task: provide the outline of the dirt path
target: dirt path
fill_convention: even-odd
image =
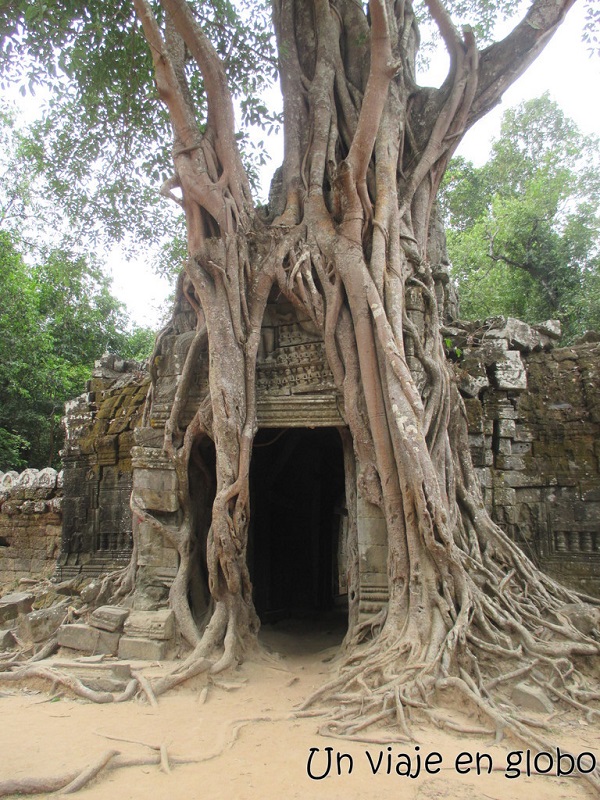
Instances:
[[[151,751],[141,744],[111,740],[108,736],[159,746],[166,742],[169,754],[203,759],[220,750],[230,739],[234,720],[266,716],[274,719],[243,726],[233,746],[216,757],[199,764],[173,767],[172,774],[165,774],[157,767],[135,767],[106,773],[77,795],[83,800],[117,797],[121,800],[262,800],[266,798],[314,798],[328,800],[360,798],[418,800],[530,800],[535,794],[547,800],[585,800],[593,796],[582,780],[539,776],[506,778],[507,755],[520,747],[515,741],[495,744],[480,737],[466,737],[429,729],[417,730],[418,743],[387,746],[340,741],[318,735],[319,719],[282,719],[291,709],[326,679],[340,632],[333,630],[301,635],[299,630],[275,626],[263,632],[263,641],[281,655],[247,664],[210,686],[205,702],[200,702],[207,679],[202,677],[161,698],[157,710],[140,702],[101,706],[66,698],[49,702],[49,695],[36,686],[24,690],[8,685],[0,686],[0,779],[58,774],[91,763],[111,746],[130,756],[147,756]],[[554,719],[556,739],[575,754],[590,750],[600,759],[600,726],[582,723],[563,714]],[[479,754],[482,774],[476,774],[474,761],[468,774],[458,774],[455,765],[459,753]],[[406,757],[397,758],[400,752],[411,758],[412,772],[416,771],[416,754],[421,756],[421,773],[415,778],[396,775],[396,766],[405,771]],[[308,768],[316,778],[327,772],[328,747],[333,747],[331,774],[319,780],[309,777]],[[164,666],[145,667],[146,674],[164,672]],[[337,776],[337,752],[348,754],[339,761],[343,775]],[[468,758],[465,754],[459,764],[466,772]],[[430,774],[423,768],[428,755]],[[495,770],[486,774],[491,759]],[[311,748],[317,748],[310,762]],[[352,773],[347,773],[352,758]]]

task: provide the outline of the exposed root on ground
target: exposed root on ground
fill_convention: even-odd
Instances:
[[[130,757],[124,756],[117,750],[108,750],[91,765],[82,770],[74,770],[57,776],[40,778],[31,777],[19,779],[0,781],[0,798],[12,795],[43,795],[59,791],[64,794],[74,793],[85,787],[105,770],[113,771],[122,768],[139,767],[156,765],[161,766],[165,757],[162,752],[142,757]],[[171,766],[198,763],[201,759],[168,755],[168,761]]]
[[[520,679],[526,678],[557,703],[583,712],[590,722],[600,717],[600,710],[588,704],[597,693],[589,690],[589,682],[574,666],[571,655],[597,653],[600,647],[596,641],[581,634],[576,638],[570,625],[562,629],[562,643],[523,631],[522,642],[516,647],[497,637],[486,642],[476,636],[474,627],[457,638],[453,628],[447,635],[446,642],[432,657],[426,649],[416,648],[408,637],[393,634],[388,626],[379,638],[346,654],[336,676],[306,699],[302,709],[319,708],[328,719],[318,732],[324,736],[385,744],[392,741],[385,735],[376,733],[379,728],[399,730],[396,741],[415,741],[413,730],[416,724],[431,724],[464,734],[494,735],[497,741],[508,736],[539,752],[551,750],[560,743],[550,740],[548,719],[540,719],[522,712],[511,699],[510,691]],[[449,718],[443,713],[444,707],[449,710],[468,709],[479,722]],[[583,776],[596,790],[600,790],[600,769],[598,765]],[[521,626],[514,619],[508,628]],[[549,630],[540,624],[541,632]],[[507,661],[515,666],[506,668]],[[448,647],[452,650],[450,662]]]
[[[237,740],[242,729],[250,724],[288,720],[296,718],[296,713],[273,716],[265,715],[234,720],[222,729],[214,749],[205,755],[197,757],[184,757],[171,755],[164,742],[159,745],[119,737],[101,733],[99,735],[110,740],[140,745],[155,751],[152,755],[143,757],[123,756],[119,750],[107,750],[93,763],[82,770],[73,770],[58,776],[41,778],[29,777],[20,779],[0,781],[0,798],[15,794],[20,795],[40,795],[60,791],[64,794],[74,793],[85,787],[104,770],[114,770],[127,767],[158,765],[164,773],[170,774],[172,766],[203,763],[214,759],[231,749]]]
[[[114,702],[118,703],[127,701],[133,698],[138,690],[139,685],[137,679],[133,678],[127,683],[126,687],[122,692],[116,693],[105,691],[97,691],[87,686],[79,679],[62,671],[46,666],[30,666],[26,665],[13,672],[0,672],[0,682],[18,682],[39,679],[46,681],[54,688],[58,686],[63,686],[74,694],[95,703],[104,704]]]

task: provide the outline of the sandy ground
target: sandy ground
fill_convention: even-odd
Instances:
[[[286,626],[281,624],[262,630],[263,641],[278,654],[272,660],[252,661],[219,680],[225,685],[210,685],[205,702],[200,699],[208,678],[202,676],[161,698],[157,710],[140,701],[102,706],[64,697],[52,700],[44,687],[0,685],[0,779],[55,775],[88,765],[110,747],[132,756],[148,756],[150,747],[166,743],[169,754],[209,760],[194,764],[173,767],[171,774],[162,773],[157,765],[106,771],[77,795],[83,800],[117,797],[121,800],[262,800],[266,798],[314,798],[326,800],[361,798],[445,799],[450,800],[531,800],[532,795],[549,800],[583,800],[595,796],[583,780],[534,775],[506,778],[507,755],[521,747],[517,742],[505,741],[498,745],[479,737],[451,735],[439,730],[417,728],[418,743],[390,746],[326,739],[318,734],[319,719],[286,719],[282,718],[327,678],[340,633],[333,629],[307,633],[302,625]],[[561,745],[576,754],[591,750],[600,759],[600,728],[562,714],[553,719],[554,733]],[[410,755],[415,770],[415,755],[429,758],[430,775],[424,770],[415,778],[395,774],[399,753]],[[488,754],[495,769],[488,775],[488,759],[481,757],[482,773],[459,774],[455,765],[459,754]],[[269,716],[273,721],[258,721],[240,728],[236,741],[227,750],[235,720]],[[352,756],[352,772],[348,775],[349,757],[341,758],[342,775],[337,775],[336,753]],[[318,780],[327,770],[327,746],[334,748],[331,774]],[[143,665],[147,674],[163,672],[166,665]],[[376,767],[381,754],[381,766],[375,775],[368,756]],[[391,774],[387,774],[388,756],[391,760]],[[310,763],[311,748],[317,748]],[[466,771],[467,755],[461,761]],[[107,737],[130,740],[117,742]]]

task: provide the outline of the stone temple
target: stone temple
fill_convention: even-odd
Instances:
[[[137,533],[137,586],[133,606],[141,611],[165,608],[178,564],[178,554],[161,531],[161,526],[177,526],[182,514],[174,465],[163,450],[164,429],[195,331],[195,317],[183,299],[160,337],[150,369],[109,356],[98,363],[87,392],[67,406],[64,475],[51,477],[48,471],[0,474],[0,581],[53,570],[59,579],[97,575],[130,562],[134,525]],[[364,618],[378,611],[387,600],[386,527],[380,512],[362,494],[341,401],[326,362],[323,343],[313,328],[288,305],[274,297],[265,314],[257,371],[258,425],[251,466],[251,525],[248,554],[257,610],[264,622],[294,616],[312,617],[336,606],[348,605],[352,613]],[[492,518],[546,571],[584,593],[600,595],[600,344],[593,339],[565,349],[554,347],[559,331],[553,322],[533,328],[517,320],[495,318],[482,323],[449,324],[443,332],[468,415],[471,452]],[[202,544],[207,534],[214,487],[192,451],[189,479],[194,508],[197,573],[205,569]],[[201,350],[182,417],[182,426],[189,424],[207,388],[208,356]],[[347,596],[347,574],[358,575],[358,591]],[[215,454],[203,443],[202,462],[209,465]],[[349,519],[356,519],[357,537],[348,537]],[[410,311],[416,321],[421,312],[416,299]]]

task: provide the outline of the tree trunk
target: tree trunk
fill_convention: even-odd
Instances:
[[[531,674],[544,683],[564,674],[566,661],[576,654],[598,654],[598,643],[575,630],[560,615],[560,606],[576,597],[536,570],[487,515],[469,455],[465,411],[444,356],[429,241],[435,197],[448,160],[467,128],[488,110],[543,46],[572,2],[536,2],[508,39],[479,53],[470,29],[460,36],[439,0],[425,0],[452,57],[448,77],[440,89],[419,88],[414,75],[419,37],[411,0],[371,0],[368,16],[356,0],[274,0],[274,15],[284,99],[285,157],[282,172],[282,211],[273,219],[254,209],[233,134],[233,113],[224,68],[184,0],[160,0],[167,19],[163,34],[145,0],[134,2],[151,47],[160,97],[169,109],[173,126],[175,175],[168,186],[180,186],[187,221],[189,257],[180,290],[198,315],[198,340],[208,341],[210,393],[185,433],[179,429],[179,413],[196,347],[192,347],[167,429],[166,448],[178,465],[182,506],[190,505],[185,476],[194,440],[210,436],[216,447],[216,492],[208,541],[207,565],[214,612],[191,659],[217,655],[216,670],[237,660],[258,631],[246,559],[249,512],[249,465],[256,424],[255,372],[262,317],[273,285],[322,333],[330,369],[343,400],[362,492],[384,513],[388,537],[389,604],[379,635],[363,646],[356,613],[352,615],[346,659],[338,676],[312,699],[312,703],[345,693],[344,713],[330,727],[347,736],[377,720],[404,721],[411,708],[428,714],[446,688],[456,690],[489,714],[496,727],[524,733],[517,715],[501,710],[491,689],[505,679],[492,676],[489,657],[508,662],[506,673]],[[203,76],[209,103],[206,131],[198,130],[184,80],[185,52],[192,54]],[[416,319],[405,305],[407,294],[421,297],[424,317]],[[177,539],[180,553],[189,551],[189,513]],[[185,579],[178,590],[180,617],[185,618]]]

